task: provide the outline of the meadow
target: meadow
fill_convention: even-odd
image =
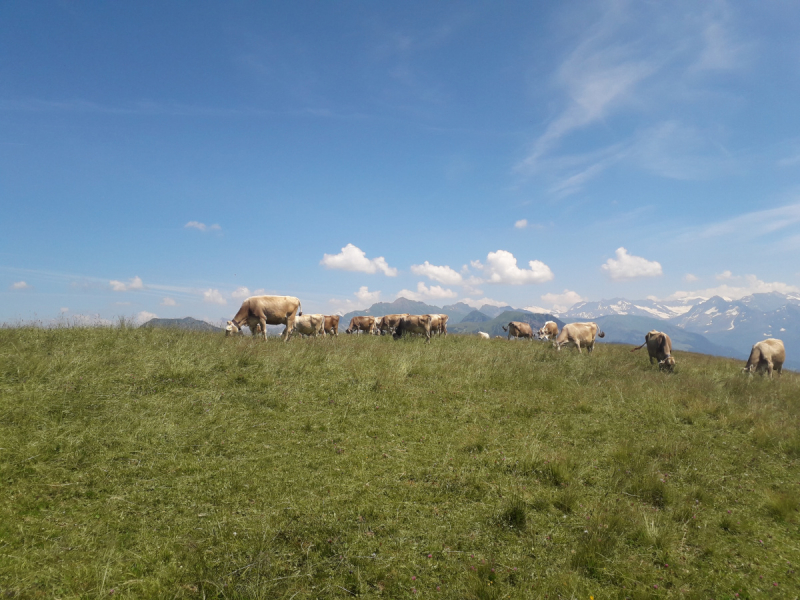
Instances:
[[[370,336],[259,341],[246,337],[128,327],[105,328],[4,328],[0,337],[0,598],[349,598],[681,598],[797,598],[800,587],[800,513],[800,377],[788,371],[776,382],[740,374],[743,362],[676,351],[676,373],[664,374],[628,346],[600,343],[592,357],[530,341],[483,340],[453,335],[431,341]]]

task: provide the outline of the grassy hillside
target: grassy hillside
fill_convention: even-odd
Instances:
[[[2,329],[0,335],[0,590],[8,598],[345,598],[353,596],[391,598],[734,598],[792,598],[797,596],[800,381],[793,372],[774,382],[739,375],[741,362],[677,352],[677,373],[664,375],[626,347],[604,344],[590,357],[540,344],[458,337],[401,340],[369,336],[265,342],[178,330],[118,329]]]

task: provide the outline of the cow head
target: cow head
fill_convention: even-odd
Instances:
[[[659,362],[659,368],[671,372],[673,371],[675,364],[674,358],[670,354],[664,359]]]
[[[232,321],[228,321],[225,330],[225,335],[228,336],[240,333],[241,329]]]

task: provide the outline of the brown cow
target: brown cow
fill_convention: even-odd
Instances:
[[[556,323],[552,321],[548,321],[537,331],[537,337],[546,341],[551,339],[555,340],[557,337],[559,332],[558,327]]]
[[[376,328],[382,336],[385,333],[393,334],[396,327],[404,317],[409,316],[407,312],[402,314],[393,314],[384,316],[376,319]]]
[[[319,335],[325,336],[324,326],[325,320],[325,316],[321,314],[307,314],[295,317],[294,326],[292,332],[315,337]]]
[[[759,373],[763,376],[765,370],[772,379],[773,369],[780,375],[782,371],[782,366],[785,361],[785,350],[783,342],[779,339],[769,338],[756,343],[752,348],[749,358],[743,372],[748,372],[751,376],[754,371]]]
[[[246,324],[255,337],[258,328],[258,334],[267,339],[266,325],[286,324],[286,327],[281,336],[286,342],[294,326],[295,317],[303,314],[300,312],[301,304],[298,298],[289,296],[253,296],[244,300],[239,310],[234,318],[227,322],[226,336],[238,333]]]
[[[556,339],[554,346],[559,352],[562,346],[574,346],[578,348],[579,353],[581,353],[581,348],[585,347],[589,353],[592,353],[594,346],[597,337],[603,338],[605,333],[599,330],[597,324],[593,322],[588,322],[584,323],[573,323],[565,325]]]
[[[636,351],[647,345],[650,362],[652,364],[654,359],[658,361],[660,369],[672,372],[674,368],[675,361],[671,354],[671,340],[668,334],[654,330],[652,330],[645,335],[645,343],[632,349],[631,352]]]
[[[403,318],[397,326],[393,335],[394,340],[398,340],[402,337],[404,333],[417,333],[426,335],[426,343],[430,343],[431,339],[431,315],[410,315]]]
[[[509,341],[512,337],[517,338],[524,338],[533,339],[533,331],[531,327],[528,323],[513,321],[508,324],[508,329],[504,325],[502,329],[508,332],[507,338]]]
[[[369,333],[375,333],[375,325],[376,319],[372,316],[356,316],[351,319],[348,329],[346,331],[347,334],[355,333],[357,334],[362,331]]]
[[[339,336],[338,335],[340,316],[338,315],[326,315],[324,318],[324,332],[329,335]]]

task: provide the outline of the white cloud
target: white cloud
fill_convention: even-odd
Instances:
[[[457,293],[449,289],[442,288],[441,286],[434,286],[428,287],[422,282],[418,282],[416,292],[405,289],[400,290],[396,296],[397,298],[404,297],[411,300],[420,301],[431,299],[448,299],[458,297]]]
[[[335,269],[361,272],[373,274],[381,270],[386,276],[397,276],[397,269],[390,267],[384,257],[380,257],[373,259],[368,259],[364,251],[349,242],[339,254],[334,255],[324,254],[323,258],[320,264],[330,269]]]
[[[135,278],[130,279],[128,283],[116,280],[111,280],[109,284],[112,290],[116,292],[121,292],[135,290],[140,290],[144,288],[144,285],[141,278],[137,276],[133,277]]]
[[[226,300],[220,292],[216,289],[209,289],[202,292],[203,296],[203,301],[209,303],[223,305],[227,304]]]
[[[514,227],[518,229],[523,229],[527,227],[528,223],[527,219],[522,219],[515,222]]]
[[[351,311],[364,309],[379,301],[381,290],[370,292],[367,286],[361,286],[358,291],[354,293],[358,301],[354,301],[348,298],[343,300],[333,298],[328,301],[334,308],[337,314],[344,314]]]
[[[478,309],[485,305],[493,306],[498,307],[502,307],[509,306],[507,302],[495,300],[487,297],[485,297],[478,299],[474,299],[467,297],[459,301],[462,302],[474,308]]]
[[[218,224],[214,224],[209,226],[201,222],[195,221],[189,221],[183,228],[193,228],[203,232],[210,231],[216,231],[222,229]]]
[[[19,290],[30,289],[33,287],[24,281],[20,281],[18,282],[14,282],[10,287],[11,290]]]
[[[541,261],[535,260],[529,261],[530,269],[522,269],[517,266],[517,260],[512,253],[504,250],[498,250],[487,255],[487,261],[485,265],[478,261],[471,261],[473,267],[482,271],[487,278],[486,282],[491,283],[517,285],[543,283],[551,280],[555,277],[549,267]]]
[[[699,280],[699,278],[691,273],[687,273],[683,278],[684,281],[689,282],[694,282]]]
[[[59,312],[62,314],[64,314],[70,311],[71,310],[67,307],[61,307]]]
[[[730,270],[726,270],[721,273],[716,275],[715,278],[718,280],[727,280],[732,279],[733,276],[731,271]]]
[[[652,277],[662,275],[662,268],[660,263],[636,256],[630,255],[624,247],[621,247],[616,250],[616,259],[610,259],[600,268],[608,273],[612,280],[618,281],[646,277]]]
[[[462,275],[448,266],[435,266],[426,261],[421,265],[412,265],[411,270],[414,274],[427,277],[432,280],[448,285],[460,285],[464,282]]]
[[[719,296],[733,300],[737,300],[745,296],[757,293],[765,293],[776,292],[787,294],[800,292],[800,287],[780,282],[765,282],[750,274],[751,275],[737,276],[732,275],[725,280],[730,282],[716,287],[693,291],[678,291],[666,298],[666,300],[681,300],[690,298]]]
[[[157,318],[157,314],[146,311],[140,311],[135,317],[135,321],[140,324],[149,321],[150,319]]]
[[[549,293],[541,296],[541,300],[547,305],[551,306],[553,310],[561,312],[565,311],[575,304],[586,301],[587,299],[581,296],[576,292],[565,289],[561,294]]]
[[[706,226],[699,231],[693,230],[685,233],[684,237],[688,239],[716,237],[726,235],[753,237],[770,234],[800,223],[800,202],[770,209],[748,213]]]
[[[175,300],[169,297],[164,297],[161,302],[160,304],[163,306],[177,306],[177,304]]]

